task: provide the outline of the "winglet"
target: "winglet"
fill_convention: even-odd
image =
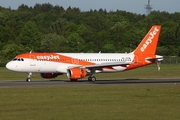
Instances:
[[[152,27],[149,32],[148,32],[144,38],[138,46],[133,52],[135,54],[150,54],[155,55],[157,45],[159,37],[161,26],[157,25],[153,26]]]

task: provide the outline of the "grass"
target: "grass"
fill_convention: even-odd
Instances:
[[[123,72],[111,73],[105,73],[95,74],[96,78],[99,79],[118,79],[129,78],[127,79],[136,78],[180,78],[180,73],[179,75],[180,69],[180,64],[161,64],[161,71],[158,72],[157,69],[157,67],[154,63],[153,65],[147,66],[132,70]],[[27,74],[25,73],[19,73],[10,71],[5,68],[0,68],[0,80],[25,80],[27,78]],[[42,80],[44,79],[40,77],[40,74],[33,74],[32,76],[32,80]],[[59,76],[54,80],[68,80],[67,76],[65,75],[61,75],[63,76]],[[87,78],[83,78],[86,80],[87,80]]]
[[[180,86],[178,85],[134,85],[130,86],[89,86],[57,87],[33,88],[1,88],[0,93],[0,100],[1,98],[0,107],[0,118],[3,120],[61,120],[111,120],[152,120],[156,119],[161,120],[170,120],[168,119],[177,120],[180,118],[179,110],[180,102]]]
[[[180,84],[175,84],[173,85],[124,85],[118,86],[114,85],[104,86],[69,86],[51,87],[27,88],[0,88],[0,119],[5,120],[70,120],[126,120],[168,120],[170,119],[175,120],[179,120],[180,116],[179,112],[180,100]],[[116,73],[106,74],[99,74],[95,76],[99,79],[108,79],[131,78],[180,78],[180,69],[179,65],[165,65],[161,64],[161,71],[157,73],[157,67],[154,65],[144,67],[130,71]],[[23,73],[18,73],[9,71],[4,68],[0,68],[0,80],[24,80],[28,76]],[[37,73],[32,75],[33,80],[44,80]],[[68,80],[65,74],[55,79],[59,80]]]

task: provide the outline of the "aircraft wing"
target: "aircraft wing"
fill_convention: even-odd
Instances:
[[[125,67],[133,62],[109,62],[105,63],[100,63],[92,65],[82,66],[72,66],[70,67],[69,65],[69,68],[73,67],[71,68],[78,67],[83,67],[89,69],[93,69],[91,68],[97,69],[105,67],[109,67],[120,66]]]

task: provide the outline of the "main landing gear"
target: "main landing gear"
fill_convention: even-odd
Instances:
[[[30,82],[31,81],[31,77],[32,73],[28,73],[28,78],[27,76],[26,82]]]
[[[95,82],[96,81],[96,77],[94,76],[89,76],[88,79],[88,81]],[[75,82],[79,80],[77,79],[70,79],[70,81],[75,81]]]
[[[95,74],[95,69],[90,69],[89,74],[88,81],[96,82],[94,81],[96,81],[96,77],[92,75]]]

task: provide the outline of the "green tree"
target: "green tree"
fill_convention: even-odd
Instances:
[[[167,48],[163,46],[161,47],[157,47],[156,54],[166,56],[170,55],[169,54],[168,48]]]
[[[68,47],[70,51],[68,52],[75,52],[73,53],[78,52],[84,52],[85,50],[85,43],[83,39],[78,35],[80,34],[75,33],[71,33],[66,40],[67,40]]]
[[[8,44],[4,46],[2,52],[1,50],[1,55],[2,57],[0,58],[4,59],[9,60],[13,58],[17,55],[21,53],[25,53],[30,51],[30,48],[26,47],[24,47],[24,46],[20,44],[21,45],[18,45],[14,43],[10,44]]]
[[[0,42],[4,42],[8,43],[8,40],[12,40],[15,39],[15,36],[12,30],[7,26],[0,26]]]
[[[134,50],[139,44],[147,33],[148,32],[144,29],[139,29],[135,27],[133,27],[130,29],[125,31],[122,37],[122,40],[120,44],[120,51],[125,47],[126,47],[132,50],[130,50],[130,51]],[[128,51],[129,53],[129,50]]]
[[[15,35],[11,29],[7,26],[1,26],[0,24],[0,50],[1,50],[4,48],[2,47],[8,44],[11,43],[15,40]]]
[[[103,47],[102,52],[107,53],[115,53],[116,51],[116,50],[113,44],[109,43],[107,45],[106,43]]]
[[[54,13],[58,15],[64,13],[65,11],[63,7],[61,6],[56,5],[56,6],[53,7],[51,11],[53,12],[51,13]]]
[[[65,48],[66,49],[64,45],[65,39],[63,37],[53,33],[52,34],[48,34],[44,36],[41,42],[40,51],[43,52],[64,52]]]
[[[58,20],[51,25],[51,28],[53,32],[66,38],[68,35],[69,23],[66,19],[60,18]]]
[[[23,46],[31,48],[33,51],[39,51],[39,46],[41,42],[42,38],[42,35],[39,31],[36,24],[34,23],[36,22],[28,21],[24,26],[21,31],[20,35],[19,35],[18,39]]]
[[[17,10],[20,11],[27,11],[31,9],[27,6],[29,5],[21,4],[18,8]]]
[[[44,13],[38,14],[30,19],[32,20],[30,21],[34,21],[38,27],[39,31],[45,34],[48,34],[52,32],[52,30],[50,26],[51,26],[53,22],[55,22],[58,18],[59,17],[55,14],[53,14],[49,12],[48,13]]]
[[[161,40],[159,42],[160,45],[165,46],[173,45],[177,47],[178,46],[178,42],[176,36],[177,24],[172,21],[167,21],[169,22],[164,22],[162,26],[161,36],[160,34]]]
[[[94,52],[95,52],[99,51],[98,47],[100,47],[95,43],[99,40],[96,38],[95,39],[97,33],[93,32],[93,30],[89,27],[82,24],[80,25],[78,25],[77,32],[81,38],[85,41],[84,47],[87,48],[83,51],[86,52],[91,52],[89,53]]]
[[[118,22],[112,27],[111,28],[111,32],[110,30],[111,35],[111,39],[113,40],[115,44],[115,48],[118,50],[119,49],[119,45],[123,43],[124,40],[123,39],[124,34],[127,29],[129,26],[129,22],[127,21],[120,21],[122,22]]]
[[[136,47],[150,28],[152,27],[152,25],[158,24],[162,26],[158,47],[160,47],[157,52],[167,55],[179,55],[180,33],[180,13],[176,12],[171,14],[167,12],[153,11],[147,16],[128,12],[119,10],[107,12],[101,8],[98,10],[82,11],[78,8],[72,7],[68,7],[65,11],[62,6],[54,6],[49,3],[43,4],[37,4],[31,7],[23,4],[19,6],[17,10],[13,10],[10,8],[6,8],[0,7],[0,47],[1,53],[4,46],[14,43],[20,45],[22,44],[22,48],[24,49],[27,47],[34,51],[50,51],[67,52],[96,52],[104,50],[108,52],[113,50],[109,49],[109,46],[113,45],[115,49],[115,52],[128,52]],[[42,37],[43,36],[53,39],[56,44],[49,46],[46,43],[47,49],[40,47],[43,42],[48,43],[49,40],[45,40],[42,42],[41,40],[46,38]],[[60,38],[60,41],[56,40]]]
[[[99,14],[95,16],[86,17],[82,20],[82,24],[86,24],[84,25],[91,27],[91,29],[93,29],[98,32],[102,30],[107,30],[109,26],[108,27],[109,23],[108,25],[107,23],[101,14]]]
[[[36,10],[38,12],[42,13],[46,13],[52,10],[53,9],[53,5],[49,3],[39,4],[38,3],[34,6],[34,10]]]

